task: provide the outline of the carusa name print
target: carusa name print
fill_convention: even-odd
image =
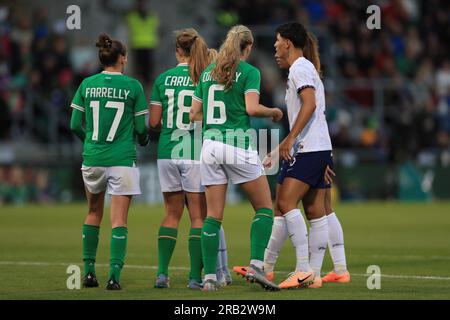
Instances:
[[[185,86],[183,87],[190,86],[194,86],[190,78],[189,77],[181,76],[167,76],[165,79],[165,86]]]

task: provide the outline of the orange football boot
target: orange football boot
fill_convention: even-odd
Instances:
[[[321,288],[322,286],[322,278],[321,280],[320,276],[315,276],[313,281],[309,286],[308,284],[307,288],[318,289],[316,288]]]
[[[239,275],[245,278],[246,272],[247,274],[248,267],[246,266],[234,266],[233,269],[233,271],[237,273]]]
[[[246,272],[247,274],[248,267],[246,266],[235,266],[234,268],[233,266],[233,271],[237,273],[239,275],[245,278]],[[272,282],[273,282],[274,278],[274,273],[272,272],[268,272],[270,273],[265,273],[265,275],[266,279]]]
[[[297,288],[308,287],[314,283],[314,273],[313,271],[307,272],[296,271],[296,272],[291,273],[287,279],[279,284],[279,288],[282,289]]]
[[[351,279],[350,274],[347,270],[345,273],[341,274],[337,274],[336,272],[332,271],[322,278],[323,283],[324,282],[329,282],[344,283],[349,283]]]

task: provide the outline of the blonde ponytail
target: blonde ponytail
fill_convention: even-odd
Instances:
[[[211,62],[210,54],[205,41],[198,33],[195,29],[191,28],[176,31],[176,46],[184,51],[185,56],[189,57],[189,74],[192,81],[195,85],[198,83],[201,74]]]
[[[214,63],[217,59],[218,53],[216,49],[210,48],[209,50],[208,48],[208,52],[209,58],[211,63]]]
[[[217,57],[216,64],[211,73],[212,77],[220,84],[224,85],[226,90],[230,89],[239,63],[241,55],[247,46],[253,43],[253,37],[251,31],[246,27],[242,25],[238,25],[230,29],[224,42],[221,47]]]

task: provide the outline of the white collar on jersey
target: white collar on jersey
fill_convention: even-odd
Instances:
[[[180,63],[176,66],[188,66],[188,63],[186,62],[182,62],[184,63]]]
[[[102,72],[103,74],[114,75],[122,75],[122,73],[120,72],[103,71]]]
[[[301,56],[297,58],[292,64],[289,69],[290,71],[291,69],[291,67],[292,69],[294,65],[298,63],[303,59],[307,59],[303,56]]]

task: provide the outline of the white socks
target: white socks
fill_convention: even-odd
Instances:
[[[293,209],[283,216],[275,217],[269,242],[264,254],[264,272],[273,272],[279,253],[289,235],[295,248],[297,260],[296,271],[301,271],[305,272],[313,270],[317,276],[320,276],[324,255],[328,244],[334,267],[334,271],[339,274],[347,271],[344,243],[343,231],[340,223],[334,212],[331,214],[318,219],[314,219],[310,221],[309,239],[309,246],[306,223],[299,209]]]
[[[334,212],[327,216],[328,226],[328,244],[330,253],[334,266],[334,271],[339,274],[347,271],[343,232],[341,225],[335,213]]]
[[[216,274],[205,274],[204,279],[204,281],[210,280],[217,281],[217,277]]]
[[[226,243],[224,230],[222,225],[220,231],[219,246],[218,250],[217,265],[217,272],[224,270],[226,270],[228,266],[227,252],[227,248]]]
[[[288,232],[284,216],[275,216],[274,219],[271,236],[267,247],[265,251],[264,260],[264,270],[266,273],[274,271],[274,266],[278,257],[280,251],[284,243],[288,237]]]
[[[323,261],[324,256],[326,251],[328,239],[328,223],[327,218],[328,217],[324,216],[318,219],[314,219],[310,220],[309,241],[310,265],[314,272],[316,276],[321,277],[321,269]]]
[[[250,265],[253,265],[257,267],[262,270],[264,266],[264,262],[260,260],[253,259],[250,261]]]
[[[309,263],[308,240],[307,229],[305,221],[301,214],[299,209],[293,209],[284,215],[289,236],[295,249],[296,253],[296,271],[306,272],[310,272],[311,268]]]

